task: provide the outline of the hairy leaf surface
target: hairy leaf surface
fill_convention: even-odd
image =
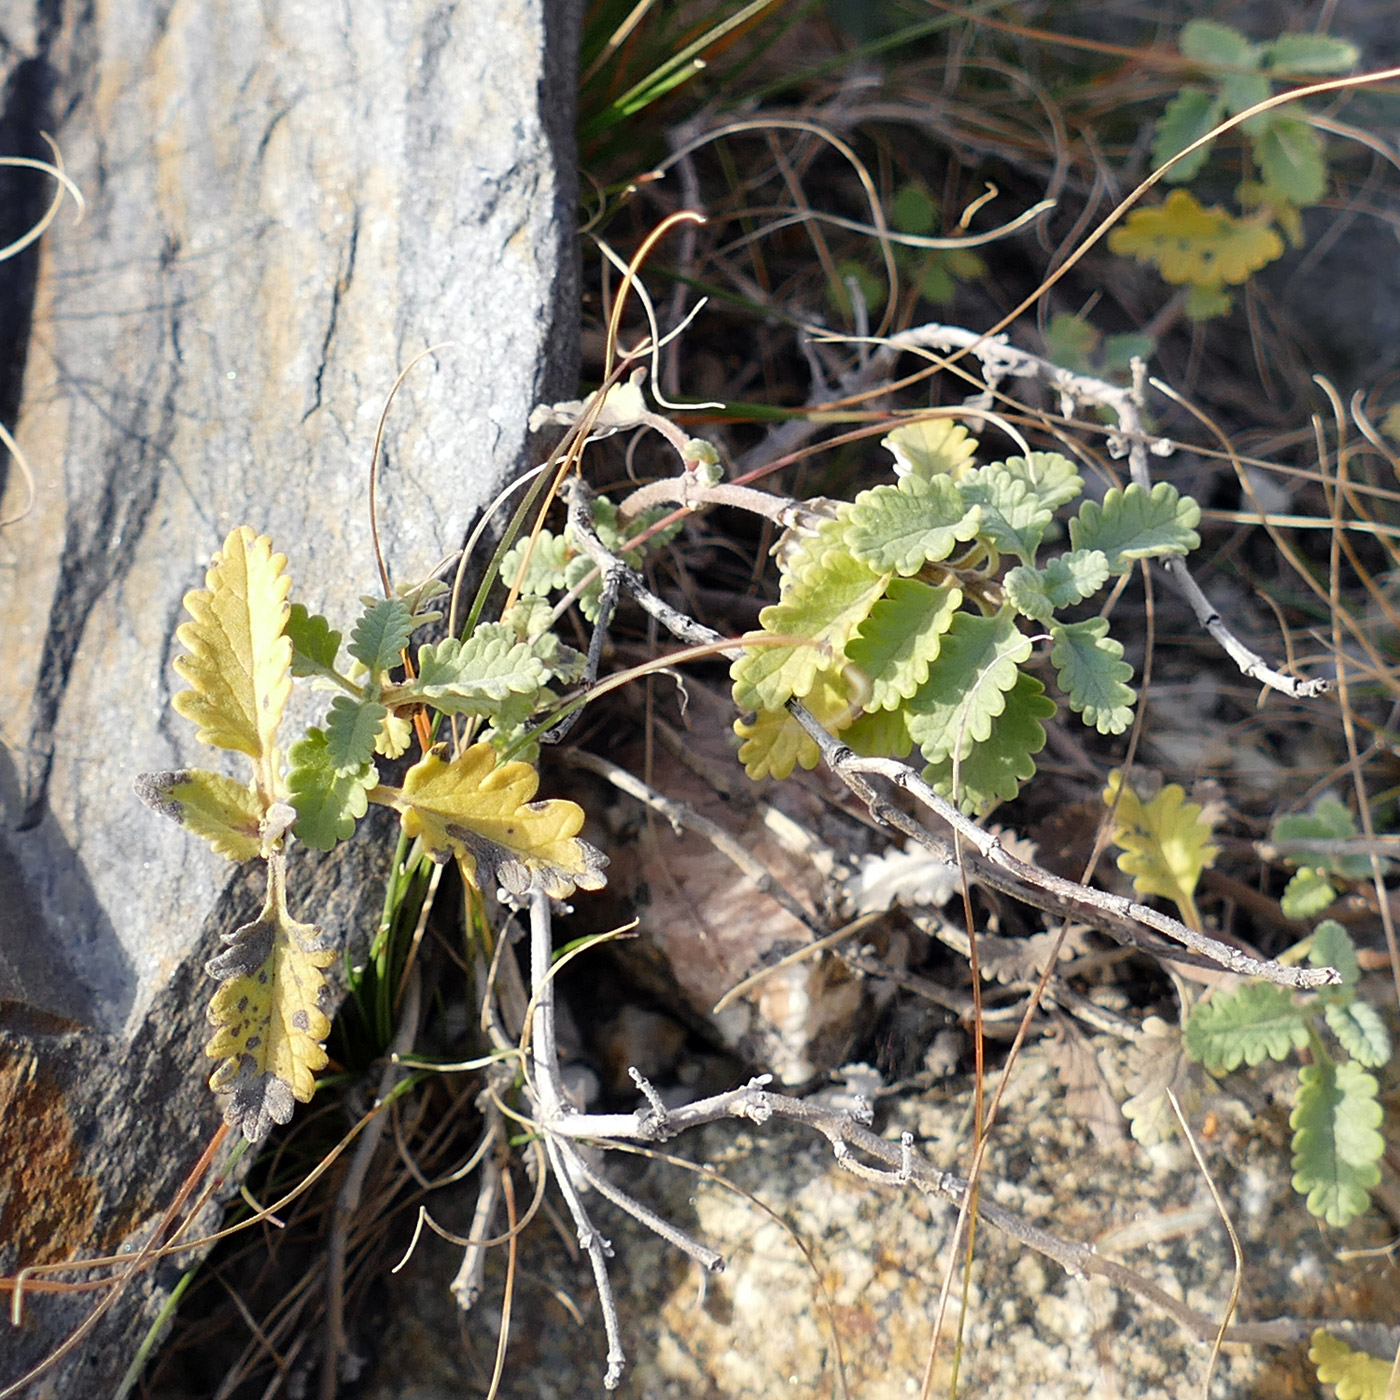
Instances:
[[[1386,1145],[1378,1129],[1385,1115],[1377,1099],[1378,1081],[1352,1060],[1335,1065],[1326,1059],[1301,1067],[1298,1100],[1288,1122],[1293,1129],[1293,1188],[1306,1196],[1310,1213],[1341,1229],[1368,1208],[1371,1190],[1380,1182],[1379,1161]]]
[[[380,598],[368,597],[362,600],[365,609],[353,630],[349,651],[375,678],[401,664],[401,655],[417,623],[408,605],[400,598]]]
[[[1102,734],[1120,734],[1131,724],[1135,693],[1125,682],[1132,674],[1132,667],[1122,660],[1122,645],[1108,636],[1108,621],[1100,616],[1073,623],[1052,625],[1050,629],[1052,640],[1051,659],[1056,668],[1059,684],[1068,696],[1071,708],[1080,713],[1085,723],[1094,725]]]
[[[980,506],[981,512],[980,534],[991,542],[998,551],[1015,554],[1027,565],[1034,565],[1034,557],[1053,515],[1026,479],[1012,470],[1004,463],[993,463],[985,467],[969,472],[958,485],[964,500],[970,505]]]
[[[1219,850],[1210,841],[1211,830],[1198,804],[1186,802],[1184,790],[1177,784],[1166,785],[1157,796],[1144,804],[1131,787],[1123,787],[1122,770],[1114,770],[1102,795],[1105,805],[1113,808],[1113,840],[1124,850],[1117,863],[1120,869],[1133,877],[1134,888],[1140,898],[1155,894],[1172,900],[1182,911],[1194,910],[1193,893],[1202,871],[1213,862]]]
[[[1084,483],[1073,462],[1059,453],[1032,452],[1029,457],[1013,456],[998,464],[1011,478],[1024,482],[1030,492],[1044,508],[1053,511],[1077,498],[1082,492]]]
[[[906,758],[912,750],[913,742],[908,731],[905,712],[901,709],[872,711],[863,715],[841,733],[842,741],[860,756]]]
[[[1327,1024],[1342,1046],[1356,1063],[1371,1068],[1381,1068],[1389,1062],[1391,1050],[1389,1037],[1385,1024],[1374,1007],[1365,1001],[1355,1000],[1348,1003],[1333,1003],[1326,1005],[1324,1013]]]
[[[1195,527],[1200,521],[1200,508],[1190,497],[1182,497],[1170,483],[1159,482],[1148,493],[1137,483],[1107,492],[1102,505],[1087,499],[1070,523],[1071,539],[1075,550],[1100,550],[1105,554],[1111,573],[1127,573],[1135,560],[1172,555],[1185,555],[1200,546]]]
[[[174,668],[193,688],[174,695],[174,710],[196,725],[199,742],[245,754],[260,762],[271,762],[277,729],[291,689],[292,642],[283,633],[290,610],[286,602],[291,580],[284,572],[286,557],[272,552],[270,541],[243,525],[230,533],[206,573],[206,589],[186,593],[183,603],[192,620],[180,625],[176,635],[190,654],[176,658]]]
[[[1053,717],[1057,705],[1044,694],[1044,686],[1034,677],[1019,672],[1012,688],[1005,696],[1005,708],[992,719],[987,739],[973,746],[957,767],[955,782],[953,758],[946,756],[927,767],[924,776],[940,794],[952,797],[964,812],[979,814],[997,802],[1015,799],[1021,784],[1035,774],[1034,756],[1046,744],[1046,733],[1041,721]]]
[[[1232,993],[1219,993],[1193,1010],[1184,1026],[1184,1042],[1191,1057],[1214,1071],[1231,1071],[1244,1062],[1253,1067],[1266,1059],[1281,1061],[1308,1043],[1309,1010],[1295,1003],[1287,989],[1263,982],[1245,984]]]
[[[377,769],[368,759],[356,766],[342,767],[336,763],[326,731],[314,726],[290,749],[288,782],[291,804],[299,814],[295,833],[307,846],[325,851],[354,834],[355,822],[367,812],[367,792],[378,782]]]
[[[327,676],[334,674],[342,637],[323,615],[309,613],[302,603],[292,603],[284,631],[292,644],[292,673],[294,677]]]
[[[975,508],[970,509],[951,478],[945,475],[929,477],[912,473],[901,478],[897,486],[883,485],[861,492],[851,506],[844,539],[851,552],[874,571],[895,571],[904,576],[915,574],[926,562],[936,562],[949,556],[956,543],[972,539],[979,532],[980,514]]]
[[[1078,550],[1050,559],[1042,570],[1024,564],[1008,571],[1003,581],[1007,600],[1022,614],[1038,621],[1049,622],[1055,611],[1071,606],[1091,596],[1101,588],[1109,576],[1107,559],[1100,550]]]
[[[549,671],[531,643],[519,641],[510,627],[496,623],[480,624],[465,642],[453,638],[420,647],[418,654],[418,678],[403,687],[405,695],[425,701],[446,714],[493,714],[510,694],[534,697],[548,679]]]
[[[578,837],[585,815],[576,803],[559,799],[533,801],[539,779],[534,767],[518,761],[499,764],[491,744],[479,741],[449,763],[434,749],[407,772],[402,790],[386,790],[410,838],[420,838],[431,856],[440,862],[456,856],[468,878],[479,885],[492,878],[520,898],[536,887],[556,899],[566,898],[577,888],[598,889],[606,882],[602,872],[607,858]]]
[[[751,724],[741,718],[733,723],[734,732],[743,740],[738,755],[750,778],[757,780],[769,776],[779,779],[788,778],[798,763],[806,770],[812,770],[820,760],[820,750],[815,741],[784,707],[776,711],[760,711]],[[851,699],[840,671],[825,671],[820,673],[802,703],[825,728],[834,733],[853,718]]]
[[[326,724],[326,736],[328,755],[332,764],[340,771],[358,770],[371,761],[377,737],[388,709],[375,701],[358,701],[347,695],[339,695],[332,701]]]
[[[908,702],[906,709],[908,731],[929,762],[935,764],[945,757],[964,759],[991,735],[993,721],[1006,707],[1006,695],[1017,685],[1018,665],[1030,655],[1032,642],[1017,629],[1013,611],[1004,609],[989,618],[958,612],[943,639],[937,665],[932,669],[928,680]]]
[[[804,639],[801,643],[752,647],[731,665],[735,704],[742,710],[779,710],[789,698],[807,695],[819,671],[832,665],[832,656],[815,643],[826,643],[837,657],[844,657],[846,645],[884,591],[891,578],[889,571],[877,571],[839,549],[824,556],[777,604],[764,608],[759,615],[764,632],[747,634],[746,641],[774,635],[792,635]]]
[[[896,475],[901,477],[912,473],[926,478],[946,473],[957,479],[972,460],[979,442],[971,437],[963,425],[946,418],[926,419],[900,426],[882,439],[880,444],[894,455]]]
[[[261,823],[266,804],[256,789],[228,777],[201,769],[141,774],[134,783],[136,793],[145,804],[208,842],[215,852],[239,863],[261,855]]]
[[[876,603],[846,650],[850,662],[862,670],[872,686],[866,709],[896,709],[926,682],[931,664],[938,655],[942,639],[962,601],[962,591],[954,586],[935,587],[913,579],[892,579],[884,597]]]
[[[501,562],[500,577],[507,588],[514,588],[520,595],[542,597],[565,587],[565,572],[571,556],[571,550],[565,537],[542,528],[536,537],[522,536],[508,549]]]
[[[314,1090],[314,1073],[328,1062],[322,1043],[331,1026],[321,1004],[326,982],[322,972],[336,956],[316,927],[292,920],[285,907],[285,856],[278,850],[270,856],[267,898],[259,918],[224,936],[226,949],[208,962],[205,970],[220,983],[207,1012],[215,1031],[204,1053],[220,1062],[210,1079],[211,1090],[229,1094],[224,1119],[252,1142],[259,1142],[275,1123],[289,1122],[296,1101],[308,1102]]]

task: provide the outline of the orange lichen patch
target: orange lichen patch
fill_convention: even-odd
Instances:
[[[32,1056],[22,1053],[0,1060],[0,1118],[7,1126],[0,1138],[0,1238],[7,1252],[18,1251],[5,1264],[14,1268],[63,1260],[78,1250],[91,1250],[93,1227],[102,1197],[97,1181],[78,1170],[81,1158],[62,1089],[49,1078]]]

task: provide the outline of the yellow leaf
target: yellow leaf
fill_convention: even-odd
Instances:
[[[374,751],[384,757],[391,759],[397,758],[407,751],[413,736],[413,723],[407,716],[388,711],[382,719],[374,743]]]
[[[321,1006],[326,982],[321,972],[336,956],[315,926],[298,923],[289,916],[285,902],[285,854],[278,848],[269,855],[267,897],[259,918],[224,936],[227,949],[208,962],[205,970],[222,983],[208,1007],[208,1018],[216,1029],[204,1053],[221,1061],[208,1082],[215,1092],[230,1094],[224,1118],[251,1142],[259,1141],[274,1124],[289,1121],[295,1101],[308,1102],[315,1088],[314,1073],[328,1061],[322,1043],[331,1026]]]
[[[785,708],[758,711],[752,724],[736,719],[733,728],[743,741],[738,755],[749,777],[756,780],[769,776],[785,780],[799,763],[805,771],[813,769],[820,760],[820,751],[816,743]],[[802,703],[829,731],[835,733],[853,721],[860,713],[859,706],[853,706],[839,672],[821,672]]]
[[[183,770],[140,775],[134,784],[138,795],[146,804],[207,841],[215,852],[235,861],[254,859],[262,853],[261,825],[267,806],[257,790],[228,777],[203,770]]]
[[[1340,1339],[1321,1328],[1312,1334],[1308,1357],[1316,1366],[1318,1381],[1335,1386],[1336,1400],[1382,1400],[1387,1394],[1392,1371],[1392,1363],[1352,1349]]]
[[[1212,287],[1245,282],[1252,273],[1278,258],[1283,252],[1283,242],[1269,223],[1267,211],[1239,219],[1219,207],[1203,208],[1187,190],[1174,190],[1160,207],[1133,210],[1122,227],[1110,234],[1109,244],[1113,252],[1155,265],[1167,283]]]
[[[880,442],[896,459],[895,475],[902,476],[910,472],[927,477],[946,473],[959,480],[973,464],[978,440],[970,437],[964,426],[947,418],[918,420],[900,425]]]
[[[601,870],[607,863],[603,854],[576,836],[585,822],[582,808],[568,800],[533,801],[539,777],[532,765],[514,760],[497,766],[497,756],[490,742],[478,742],[450,763],[443,761],[440,748],[429,753],[406,773],[402,790],[382,790],[401,813],[402,827],[411,838],[420,838],[433,858],[441,862],[455,855],[467,877],[480,887],[483,879],[491,878],[518,897],[536,887],[556,899],[567,898],[577,888],[598,889],[606,882]]]
[[[174,660],[175,669],[193,688],[175,695],[174,710],[200,727],[196,737],[206,744],[247,754],[260,764],[271,766],[277,727],[291,689],[292,643],[282,632],[290,611],[286,601],[290,585],[285,556],[272,553],[270,541],[244,525],[230,533],[221,550],[214,556],[206,577],[206,589],[187,593],[183,604],[193,620],[180,625],[176,635],[190,653]]]
[[[1123,786],[1121,769],[1112,771],[1102,796],[1105,805],[1114,808],[1112,840],[1124,850],[1118,859],[1119,868],[1133,877],[1134,889],[1141,898],[1155,893],[1176,903],[1188,925],[1199,928],[1193,895],[1202,870],[1213,862],[1219,849],[1210,843],[1211,827],[1203,818],[1201,805],[1185,802],[1185,791],[1176,784],[1168,785],[1151,801],[1144,803],[1131,788]]]

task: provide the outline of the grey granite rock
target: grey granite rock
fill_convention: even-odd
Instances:
[[[230,528],[249,522],[289,557],[295,597],[349,625],[360,596],[378,589],[365,493],[376,420],[397,371],[422,348],[452,342],[416,367],[395,404],[385,439],[379,513],[385,556],[396,580],[419,578],[460,546],[481,509],[525,462],[529,408],[572,389],[575,370],[572,116],[577,0],[237,5],[31,0],[0,17],[0,152],[43,157],[39,131],[52,132],[89,205],[81,224],[66,209],[41,246],[0,266],[0,413],[14,426],[38,480],[32,510],[0,535],[0,624],[3,628],[0,878],[0,1098],[8,1123],[54,1126],[27,1097],[39,1082],[70,1133],[41,1186],[17,1174],[34,1145],[12,1140],[0,1177],[0,1269],[17,1263],[17,1242],[42,1226],[47,1258],[112,1244],[159,1206],[217,1122],[203,1084],[201,963],[249,902],[245,877],[139,804],[130,787],[136,772],[220,763],[169,710],[181,602]],[[304,861],[302,879],[327,881],[341,893],[310,916],[345,936],[371,918],[355,884],[372,880],[381,854]],[[0,171],[0,243],[45,205],[52,187],[34,172]],[[41,1302],[21,1346],[0,1345],[1,1380],[53,1329]],[[60,1221],[41,1198],[83,1179],[95,1195]],[[5,481],[4,514],[26,503],[15,471]],[[103,1328],[107,1343],[133,1320],[123,1304]],[[87,1369],[82,1394],[101,1394],[111,1375]]]

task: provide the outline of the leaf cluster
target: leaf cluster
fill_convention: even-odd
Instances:
[[[1379,1130],[1383,1115],[1376,1078],[1366,1071],[1387,1065],[1391,1052],[1388,1032],[1376,1008],[1357,996],[1358,963],[1353,942],[1341,924],[1327,919],[1311,935],[1308,956],[1312,966],[1335,966],[1343,975],[1342,984],[1298,994],[1272,984],[1254,983],[1217,995],[1194,1009],[1185,1023],[1183,1041],[1188,1055],[1215,1073],[1269,1060],[1282,1061],[1294,1052],[1309,1051],[1311,1062],[1300,1067],[1298,1092],[1291,1116],[1294,1190],[1305,1197],[1309,1211],[1334,1226],[1346,1226],[1369,1206],[1370,1191],[1379,1183],[1384,1140]]]
[[[1238,128],[1244,146],[1245,172],[1234,193],[1243,214],[1201,205],[1188,190],[1173,190],[1161,207],[1136,209],[1110,237],[1112,251],[1154,265],[1167,282],[1188,287],[1187,313],[1199,320],[1227,311],[1232,303],[1225,286],[1236,285],[1283,253],[1285,235],[1295,246],[1302,241],[1300,211],[1322,200],[1328,179],[1322,134],[1293,106],[1279,106],[1247,118]],[[1180,53],[1199,73],[1201,81],[1187,84],[1169,103],[1156,123],[1152,160],[1159,168],[1180,155],[1163,179],[1181,186],[1197,180],[1216,146],[1215,127],[1272,97],[1278,80],[1346,73],[1358,63],[1358,50],[1347,41],[1320,34],[1288,33],[1266,44],[1256,44],[1228,25],[1209,20],[1191,20],[1180,33]]]
[[[860,754],[904,757],[917,745],[936,788],[974,812],[1015,796],[1045,742],[1044,723],[1058,708],[1040,680],[1025,669],[1038,639],[1050,641],[1049,659],[1068,705],[1101,734],[1121,734],[1132,717],[1131,669],[1101,616],[1069,621],[1059,615],[1086,602],[1141,559],[1185,554],[1196,546],[1199,508],[1168,484],[1109,490],[1102,501],[1084,500],[1068,522],[1070,549],[1041,558],[1057,512],[1081,498],[1084,483],[1071,461],[1056,453],[1035,453],[977,466],[974,442],[960,426],[941,418],[901,426],[883,441],[896,459],[896,482],[868,488],[812,528],[791,530],[779,545],[780,592],[730,670],[736,705],[753,716],[736,722],[741,758],[751,777],[784,776],[818,761],[816,745],[784,708],[795,699]]]
[[[1289,918],[1304,920],[1313,918],[1325,911],[1339,895],[1338,884],[1372,878],[1372,862],[1369,855],[1351,855],[1339,851],[1299,854],[1291,858],[1298,867],[1285,889],[1280,901],[1283,912]],[[1283,814],[1275,819],[1271,831],[1271,841],[1277,844],[1306,841],[1335,843],[1340,846],[1358,836],[1354,818],[1346,805],[1332,797],[1321,797],[1308,813]],[[1380,858],[1378,865],[1380,874],[1388,873],[1390,862]]]
[[[201,769],[142,775],[135,786],[142,799],[236,862],[260,857],[268,862],[268,894],[261,916],[225,937],[226,947],[206,968],[221,983],[208,1010],[214,1033],[205,1053],[219,1062],[209,1084],[227,1097],[225,1117],[255,1141],[313,1093],[315,1072],[325,1066],[324,976],[333,954],[314,925],[298,923],[287,911],[284,882],[287,835],[323,851],[348,838],[372,801],[397,810],[405,833],[434,861],[457,860],[469,882],[495,881],[520,898],[537,888],[556,898],[602,885],[604,857],[578,837],[584,814],[574,802],[535,799],[539,778],[529,762],[502,762],[496,750],[555,698],[550,683],[578,679],[584,659],[549,632],[535,595],[523,597],[501,622],[480,623],[466,636],[413,646],[414,634],[442,617],[430,606],[446,589],[435,581],[389,597],[367,597],[346,645],[327,619],[290,602],[285,558],[245,525],[231,532],[209,567],[205,588],[188,593],[178,638],[187,649],[174,666],[191,687],[174,696],[173,707],[197,726],[197,740],[251,760],[250,783]],[[278,734],[294,676],[335,691],[322,721],[292,743],[284,758]],[[396,759],[432,727],[428,713],[462,721],[477,738],[450,755],[446,745],[429,746],[396,787],[382,783],[379,762]]]

